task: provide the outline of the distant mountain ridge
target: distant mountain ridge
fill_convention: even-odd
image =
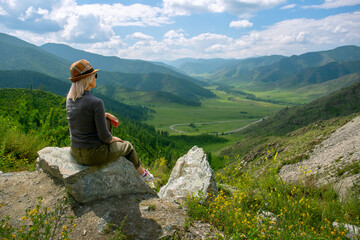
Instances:
[[[292,77],[296,74],[306,69],[311,68],[319,67],[323,66],[332,62],[347,62],[360,60],[360,47],[354,46],[342,46],[344,47],[339,47],[332,50],[317,52],[306,53],[298,56],[292,56],[281,60],[273,64],[267,66],[261,67],[249,73],[247,77],[240,80],[240,81],[245,82],[271,82],[284,81],[284,79]]]
[[[241,83],[242,85],[247,84],[253,88],[267,90],[278,87],[283,88],[289,88],[305,86],[307,84],[316,84],[340,77],[359,71],[360,47],[356,46],[343,46],[331,50],[305,53],[288,57],[277,55],[268,56],[244,59],[197,59],[185,58],[170,62],[168,63],[190,74],[210,83],[223,85],[224,84],[234,85]]]
[[[240,60],[235,59],[223,59],[219,58],[209,59],[205,59],[185,58],[181,58],[183,59],[179,59],[172,61],[166,62],[166,63],[179,69],[191,75],[194,74],[206,74],[214,72],[219,69],[229,64],[232,64]]]
[[[39,47],[46,51],[71,62],[74,62],[80,59],[85,59],[89,61],[92,65],[104,71],[116,72],[129,73],[144,74],[153,73],[160,73],[172,75],[179,78],[183,78],[191,81],[198,85],[203,86],[206,84],[188,76],[182,73],[178,72],[171,68],[168,68],[163,65],[158,64],[147,61],[142,60],[138,60],[122,59],[118,57],[114,56],[105,56],[80,50],[75,49],[69,46],[62,44],[47,43]]]

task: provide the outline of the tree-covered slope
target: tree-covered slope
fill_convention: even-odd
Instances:
[[[15,37],[6,34],[0,33],[0,70],[29,70],[44,73],[52,77],[63,79],[67,78],[69,74],[69,67],[71,63],[65,60],[47,52],[38,47],[34,45],[21,40]]]
[[[65,82],[55,78],[38,72],[27,70],[0,70],[0,88],[28,88],[39,89],[47,91],[65,97],[71,85],[70,80],[69,82]]]
[[[112,87],[122,87],[134,90],[142,91],[147,92],[158,91],[167,92],[180,97],[183,98],[197,101],[202,98],[211,98],[216,96],[212,92],[197,85],[188,80],[178,78],[168,74],[155,73],[143,74],[129,74],[113,72],[99,72],[99,76],[98,83],[99,85],[103,84],[108,86],[110,92]]]
[[[17,71],[0,71],[0,88],[24,88],[31,89],[29,88],[45,90],[64,97],[66,96],[69,90],[71,84],[70,81],[66,82],[60,80],[46,75],[41,73],[25,70],[21,70]],[[147,119],[150,115],[149,109],[143,107],[137,106],[131,106],[117,101],[111,98],[111,96],[107,96],[95,91],[94,91],[93,95],[95,95],[103,100],[105,105],[108,110],[116,113],[120,116],[128,118],[139,121]]]
[[[340,62],[332,62],[320,67],[313,68],[309,68],[304,70],[292,77],[288,79],[281,81],[277,81],[277,85],[284,87],[299,87],[316,84],[323,83],[343,76],[360,71],[360,60],[356,61]]]

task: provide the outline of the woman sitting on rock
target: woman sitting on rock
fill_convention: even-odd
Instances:
[[[70,68],[70,72],[72,84],[67,96],[66,107],[71,139],[71,153],[78,163],[85,165],[91,166],[104,164],[115,160],[121,156],[123,156],[132,162],[140,176],[145,182],[153,180],[153,175],[141,166],[141,163],[135,150],[131,143],[111,135],[112,126],[117,127],[119,123],[117,118],[111,114],[105,113],[103,101],[90,93],[90,90],[96,86],[97,74],[98,69],[94,70],[88,61],[82,59],[72,64]]]

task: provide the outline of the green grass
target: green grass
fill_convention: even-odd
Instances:
[[[253,94],[257,97],[268,100],[280,101],[281,102],[287,103],[290,105],[295,105],[293,104],[299,105],[308,103],[312,100],[314,100],[314,97],[312,97],[305,93],[301,93],[294,91],[293,91],[286,89],[272,89],[274,90],[266,91],[246,91],[246,92]]]

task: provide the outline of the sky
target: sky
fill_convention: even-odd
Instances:
[[[62,43],[78,49],[107,56],[115,56],[128,59],[139,59],[155,61],[168,61],[186,57],[197,58],[233,58],[240,59],[277,54],[287,56],[302,54],[306,52],[327,50],[346,45],[360,45],[360,0],[161,0],[37,0],[0,0],[0,32],[12,35],[38,46],[47,43]]]

